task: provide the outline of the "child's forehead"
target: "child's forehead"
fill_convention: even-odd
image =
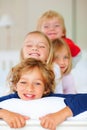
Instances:
[[[42,24],[46,24],[53,23],[62,23],[61,19],[60,19],[56,17],[51,17],[53,18],[46,18],[42,20]]]
[[[54,48],[55,49],[58,51],[68,50],[67,49],[67,47],[63,45],[60,45],[59,47],[58,43]]]
[[[36,67],[32,67],[28,68],[28,67],[24,69],[21,73],[20,78],[24,77],[29,76],[31,77],[32,73],[34,75],[38,75],[34,77],[38,78],[36,77],[41,77],[43,80],[43,77],[44,71],[40,69],[42,68],[39,68],[37,65]]]
[[[54,16],[50,16],[52,17],[47,17],[43,18],[43,21],[49,21],[56,20],[60,20],[60,17]]]
[[[61,56],[65,55],[69,55],[67,48],[63,47],[55,50],[55,55],[61,55]]]
[[[21,68],[21,74],[23,74],[35,72],[35,70],[39,72],[37,73],[41,72],[41,66],[40,68],[37,64],[36,66],[30,65],[26,65],[26,67],[24,66],[22,70]]]
[[[47,37],[42,34],[30,34],[28,35],[27,35],[24,41],[24,46],[27,42],[27,44],[31,42],[31,43],[35,42],[33,43],[40,43],[41,45],[41,43],[48,46],[49,48],[50,42],[47,38],[45,38]]]
[[[31,39],[35,40],[37,36],[37,41],[39,39],[43,39],[47,40],[45,36],[43,34],[39,33],[32,33],[28,34],[25,38],[25,41],[27,39]]]

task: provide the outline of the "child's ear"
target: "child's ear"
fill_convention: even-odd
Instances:
[[[17,91],[17,87],[16,84],[13,88],[14,91]]]
[[[63,31],[62,36],[63,37],[65,37],[65,33]]]
[[[44,95],[48,94],[49,92],[50,94],[50,90],[49,89],[44,91]]]

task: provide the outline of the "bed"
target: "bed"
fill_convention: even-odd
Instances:
[[[11,99],[1,102],[0,103],[0,108],[6,109],[14,112],[19,113],[23,115],[31,117],[30,118],[30,120],[27,120],[26,125],[25,127],[21,128],[21,130],[43,130],[45,129],[40,126],[39,116],[40,117],[47,114],[55,112],[65,107],[66,105],[64,103],[64,98],[52,97],[45,97],[40,99],[29,101],[25,101],[21,99]],[[73,129],[80,130],[87,130],[87,111],[84,112],[74,117],[70,117],[65,121],[58,126],[57,126],[56,130],[75,130]],[[12,129],[2,120],[0,120],[0,128],[6,130],[14,130],[12,127]],[[17,106],[14,105],[17,104]],[[47,107],[44,107],[45,106]]]
[[[15,65],[19,62],[20,56],[19,55],[19,51],[0,51],[0,96],[4,95],[9,91],[9,87],[8,89],[6,79],[10,69],[11,69],[11,67]]]
[[[65,122],[58,126],[57,126],[56,130],[75,130],[73,129],[78,130],[87,130],[87,121],[65,121]],[[47,130],[43,128],[40,126],[40,124],[39,120],[33,120],[27,121],[27,123],[25,127],[20,129],[14,129],[9,127],[5,122],[1,120],[0,123],[0,130]]]

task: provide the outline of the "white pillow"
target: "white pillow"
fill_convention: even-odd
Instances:
[[[50,113],[56,112],[60,110],[66,106],[64,102],[64,98],[56,97],[47,97],[43,98],[34,100],[27,101],[20,99],[13,98],[13,99],[6,100],[2,102],[0,102],[0,108],[6,109],[11,111],[14,112],[20,113],[20,114],[28,116],[32,119],[38,119],[40,117]],[[69,120],[80,120],[87,119],[87,112],[83,112],[85,113],[79,114],[80,115],[73,117],[67,119]]]
[[[64,100],[64,98],[52,97],[47,97],[43,98],[34,100],[26,101],[21,99],[17,99],[15,98],[7,100],[0,102],[0,108],[6,109],[11,111],[19,113],[25,115],[29,116],[31,119],[36,119],[40,117],[49,113],[55,112],[59,110],[64,107],[65,107]]]

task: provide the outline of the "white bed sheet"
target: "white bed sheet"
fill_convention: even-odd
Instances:
[[[11,128],[6,124],[7,123],[2,120],[0,120],[0,130],[48,130],[43,128],[40,126],[40,124],[39,120],[31,120],[27,121],[26,126],[20,129],[21,128],[14,129],[16,128]],[[58,126],[57,126],[56,130],[87,130],[87,121],[64,121],[63,123]]]

